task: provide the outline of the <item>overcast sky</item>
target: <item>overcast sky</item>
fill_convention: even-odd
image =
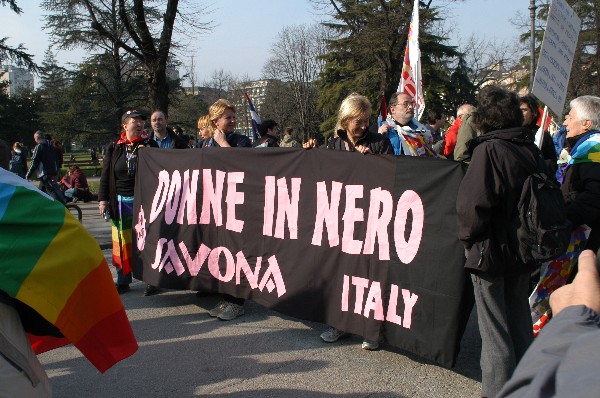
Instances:
[[[269,50],[277,35],[284,26],[315,23],[325,18],[315,11],[308,0],[226,0],[212,3],[213,13],[205,19],[214,21],[218,26],[191,45],[186,54],[194,54],[197,73],[200,82],[208,78],[213,71],[220,69],[231,72],[235,76],[248,76],[252,78],[259,78],[265,61],[269,56]],[[511,41],[515,41],[519,32],[510,22],[519,10],[524,15],[529,15],[529,2],[524,0],[467,0],[463,1],[433,0],[432,5],[450,7],[454,16],[452,20],[455,29],[452,35],[454,45],[457,37],[466,37],[474,33],[485,38]],[[31,54],[35,54],[35,61],[40,63],[49,44],[47,33],[43,29],[43,13],[39,6],[39,0],[17,0],[18,5],[25,11],[20,15],[16,15],[7,7],[0,7],[0,37],[10,37],[7,44],[15,46],[22,42]],[[58,61],[63,64],[80,62],[85,53],[76,50],[57,54]],[[182,61],[189,63],[189,59]]]

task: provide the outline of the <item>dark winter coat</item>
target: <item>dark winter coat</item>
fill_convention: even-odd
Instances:
[[[120,157],[126,156],[125,144],[118,144],[115,140],[106,148],[106,153],[103,159],[103,165],[98,195],[98,201],[107,201],[109,205],[108,207],[111,217],[115,221],[119,219],[117,200],[117,182],[114,170],[115,170],[115,165]],[[158,144],[152,138],[147,138],[134,144],[142,150],[144,149],[140,146],[158,148]],[[136,158],[135,170],[137,179],[138,166]]]
[[[369,131],[365,131],[362,137],[358,139],[355,145],[351,144],[347,136],[347,132],[344,130],[337,130],[337,136],[330,139],[326,146],[329,149],[343,150],[352,152],[356,151],[355,147],[360,145],[368,147],[372,154],[394,154],[393,148],[387,136]]]
[[[533,142],[530,130],[524,126],[510,129],[494,131],[474,138],[470,143],[471,161],[467,172],[460,185],[457,199],[458,225],[459,239],[464,243],[467,253],[466,268],[476,272],[484,272],[493,276],[501,276],[523,271],[523,264],[519,261],[513,248],[517,247],[510,222],[515,211],[525,180],[529,175],[531,165],[535,164],[539,151]],[[516,156],[516,150],[532,163],[523,165],[521,158]]]
[[[573,226],[578,226],[584,224],[588,225],[592,230],[586,248],[596,251],[600,248],[600,163],[592,162],[572,164],[566,171],[564,180],[561,186],[561,190],[567,206],[567,216]],[[567,150],[570,150],[577,142],[577,141],[590,133],[585,134],[567,139]]]
[[[48,140],[44,140],[37,144],[33,152],[31,163],[26,176],[26,179],[48,177],[54,177],[58,174],[59,156],[59,152]]]

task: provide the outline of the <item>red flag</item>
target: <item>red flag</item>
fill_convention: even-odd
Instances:
[[[420,53],[418,37],[419,35],[419,0],[415,0],[409,29],[408,38],[403,65],[401,79],[397,91],[405,93],[411,96],[416,105],[415,112],[417,120],[421,117],[425,109],[424,96],[422,85],[421,70]]]
[[[378,126],[381,126],[383,122],[387,119],[388,110],[387,107],[386,99],[384,94],[381,95],[381,99],[380,112],[378,118]]]

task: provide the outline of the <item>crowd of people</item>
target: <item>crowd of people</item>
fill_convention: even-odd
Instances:
[[[253,143],[248,136],[236,132],[236,110],[231,102],[221,98],[210,106],[208,114],[198,118],[198,136],[196,141],[169,128],[166,111],[156,110],[150,114],[150,130],[145,129],[146,116],[134,109],[123,114],[121,136],[107,146],[103,162],[98,199],[100,214],[111,220],[113,232],[113,263],[117,268],[116,290],[120,293],[128,292],[131,281],[132,225],[134,187],[137,174],[137,156],[144,147],[172,149],[219,147],[267,148],[271,147],[320,148],[375,155],[423,156],[463,162],[468,168],[457,195],[458,234],[465,247],[465,267],[471,276],[481,338],[482,397],[496,396],[512,376],[519,373],[519,366],[533,340],[531,312],[529,304],[531,269],[521,264],[508,238],[515,228],[510,222],[525,180],[531,172],[528,165],[543,157],[548,170],[560,184],[566,206],[566,215],[573,227],[585,224],[592,229],[586,247],[596,252],[600,247],[600,158],[600,98],[592,96],[579,97],[570,102],[570,111],[565,120],[562,138],[553,137],[542,128],[541,149],[536,146],[534,140],[539,128],[539,109],[536,99],[530,95],[523,96],[496,86],[487,86],[479,92],[476,104],[461,104],[450,124],[443,110],[432,110],[427,113],[427,124],[420,124],[415,117],[415,103],[409,94],[395,93],[389,100],[389,113],[383,123],[370,125],[372,106],[366,97],[356,93],[348,94],[339,107],[335,131],[322,146],[314,138],[298,144],[291,128],[286,127],[282,138],[276,120],[263,120],[259,130],[260,138]],[[40,179],[40,189],[50,190],[48,182],[55,180],[62,161],[62,152],[39,130],[34,136],[36,144],[29,168],[25,149],[21,143],[15,143],[11,153],[10,170],[23,177]],[[244,314],[244,299],[223,294],[222,300],[208,312],[211,316],[228,322]],[[89,191],[85,177],[75,165],[64,182],[68,187],[67,196],[84,200]],[[593,317],[597,330],[599,306],[583,300],[575,300],[561,306],[586,305],[584,316]],[[324,341],[332,343],[348,335],[345,331],[330,327],[320,336]],[[380,342],[364,340],[361,347],[367,350],[377,349]],[[157,286],[146,285],[145,296],[161,292]],[[502,390],[508,397],[521,387],[513,386]],[[530,368],[522,370],[531,377],[536,377]]]

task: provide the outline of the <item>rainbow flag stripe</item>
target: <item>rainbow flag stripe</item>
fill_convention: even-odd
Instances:
[[[130,356],[137,351],[138,346],[104,256],[95,240],[63,205],[41,192],[31,184],[6,170],[0,169],[0,289],[33,309],[47,321],[56,326],[65,339],[33,337],[32,344],[37,353],[68,343],[75,345],[90,362],[102,373],[121,360]]]

